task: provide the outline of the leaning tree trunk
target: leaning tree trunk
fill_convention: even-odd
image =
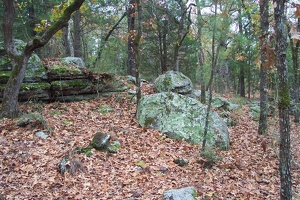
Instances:
[[[4,0],[5,8],[4,13],[6,17],[3,19],[3,32],[5,48],[7,53],[11,60],[11,63],[13,67],[12,72],[4,91],[1,111],[0,112],[0,117],[8,117],[12,118],[17,116],[19,111],[18,108],[18,97],[21,85],[25,75],[26,66],[29,59],[34,50],[44,46],[58,30],[67,25],[71,15],[74,11],[78,10],[84,1],[85,0],[76,0],[66,8],[61,17],[50,26],[44,33],[41,37],[36,37],[32,40],[28,42],[23,51],[22,55],[18,55],[15,49],[15,45],[13,41],[13,33],[14,9],[14,1],[8,0]]]
[[[287,32],[285,26],[285,13],[286,9],[285,5],[287,2],[287,0],[274,0],[274,4],[277,6],[274,9],[275,26],[276,42],[276,64],[278,75],[278,106],[279,114],[280,136],[280,162],[279,166],[281,187],[280,188],[280,198],[283,200],[288,200],[292,199],[292,187],[290,167],[291,154],[290,149],[290,129],[289,114],[290,98],[288,80],[288,71],[286,57],[287,51]]]
[[[268,6],[269,1],[267,0],[263,0],[261,1],[260,2],[260,14],[261,18],[260,25],[261,28],[260,45],[261,62],[260,67],[260,114],[259,123],[258,134],[262,135],[266,134],[266,133],[268,126],[267,116],[268,112],[267,102],[268,98],[267,85],[267,68],[266,64],[267,60],[266,49],[268,37],[269,21],[268,19],[269,15],[269,4]]]

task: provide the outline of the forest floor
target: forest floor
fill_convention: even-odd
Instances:
[[[36,111],[41,113],[50,129],[48,138],[42,139],[34,134],[42,128],[28,126],[23,128],[16,126],[16,120],[6,119],[0,119],[0,199],[96,199],[100,200],[111,199],[116,200],[130,198],[147,200],[162,199],[164,190],[193,186],[197,189],[198,195],[197,199],[279,199],[280,178],[278,168],[278,117],[269,118],[270,127],[267,135],[263,137],[257,134],[258,122],[252,120],[248,113],[249,109],[246,105],[230,114],[237,122],[237,126],[229,127],[230,141],[230,147],[228,151],[216,151],[222,159],[209,167],[200,156],[199,152],[200,146],[188,144],[184,141],[172,140],[167,138],[158,131],[152,129],[140,127],[135,118],[136,107],[125,94],[120,93],[109,97],[86,101],[67,103],[54,102],[49,104],[27,103],[19,106],[28,113]],[[122,146],[121,153],[111,154],[96,151],[89,157],[84,154],[73,155],[76,160],[80,162],[80,170],[72,175],[66,172],[63,176],[59,173],[58,166],[63,156],[70,153],[77,147],[87,147],[96,132],[108,133],[112,135],[112,141],[117,140],[121,142]],[[300,162],[300,137],[299,125],[291,121],[291,133],[292,151],[295,161]],[[292,164],[293,188],[295,195],[300,193],[300,168]],[[173,160],[182,157],[189,159],[189,164],[183,167],[178,166]],[[97,111],[100,105],[110,106],[115,111],[103,114]],[[151,92],[151,88],[146,87],[142,90],[146,93]],[[266,151],[261,143],[267,142]]]

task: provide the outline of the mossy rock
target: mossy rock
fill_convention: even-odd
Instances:
[[[51,82],[51,86],[53,93],[54,97],[59,96],[85,94],[89,94],[96,93],[94,86],[89,80],[85,79],[77,79],[73,80],[55,81]]]
[[[19,96],[19,100],[23,101],[30,100],[48,100],[50,97],[50,84],[46,82],[41,82],[37,83],[25,83],[21,84],[21,86]]]
[[[106,134],[98,132],[98,133],[95,134],[91,142],[91,146],[97,150],[102,151],[106,151],[109,144],[109,141],[111,137],[109,134]]]
[[[54,65],[49,68],[47,73],[51,81],[58,80],[65,80],[76,79],[80,79],[87,78],[87,76],[83,74],[81,70],[78,68],[74,66],[60,65]]]

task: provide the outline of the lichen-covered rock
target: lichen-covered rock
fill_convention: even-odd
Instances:
[[[116,153],[120,152],[121,148],[121,143],[118,141],[114,141],[112,142],[108,145],[107,149],[109,153]]]
[[[64,57],[66,58],[62,58],[62,64],[70,66],[71,65],[76,65],[77,68],[85,68],[85,64],[83,60],[81,59],[83,58],[77,57]]]
[[[92,147],[96,149],[97,150],[102,151],[106,151],[107,148],[109,144],[109,141],[111,137],[109,134],[106,134],[98,132],[98,133],[95,134],[93,138],[91,143]]]
[[[164,74],[161,75],[157,78],[156,79],[154,83],[155,90],[157,93],[164,92],[173,92],[181,94],[191,94],[193,91],[193,85],[190,79],[186,76],[180,72],[176,71],[169,71]]]
[[[231,102],[226,99],[222,97],[217,96],[213,96],[212,99],[212,107],[219,109],[221,109],[229,111],[236,110],[239,106],[239,105],[231,103]]]
[[[141,98],[140,102],[137,109],[137,119],[140,125],[157,129],[171,138],[178,139],[184,139],[189,142],[195,144],[199,144],[203,139],[207,106],[192,98],[171,92],[164,92],[155,94],[147,95]],[[229,145],[229,139],[228,130],[226,124],[219,116],[216,112],[210,112],[207,140],[207,144],[217,146],[223,149],[228,149]]]
[[[25,82],[29,83],[30,82],[39,82],[44,81],[42,82],[48,81],[48,77],[46,73],[46,70],[39,57],[37,54],[32,54],[29,60],[28,61],[25,74],[24,81]]]
[[[169,190],[164,192],[163,196],[164,200],[193,200],[198,196],[197,193],[196,189],[193,187],[187,187],[185,188],[175,189]]]

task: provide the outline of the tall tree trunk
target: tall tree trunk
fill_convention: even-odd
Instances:
[[[41,37],[36,37],[32,40],[28,42],[23,51],[22,55],[18,55],[15,49],[15,45],[13,41],[13,33],[14,9],[14,1],[8,0],[4,0],[5,9],[4,13],[6,17],[3,20],[3,31],[5,48],[7,53],[10,58],[13,67],[12,72],[4,91],[1,111],[0,112],[0,117],[8,117],[12,118],[18,116],[18,97],[22,81],[24,79],[27,62],[34,50],[44,46],[58,30],[67,25],[71,15],[74,11],[78,10],[84,1],[85,0],[76,0],[65,9],[61,17],[56,21],[45,31]]]
[[[265,135],[267,131],[268,125],[267,117],[268,113],[268,103],[267,76],[267,67],[265,63],[267,61],[266,54],[266,47],[268,39],[269,19],[268,21],[269,13],[269,4],[268,6],[269,1],[267,0],[263,0],[261,1],[260,2],[260,20],[261,18],[260,25],[261,32],[260,41],[260,53],[261,57],[260,70],[260,114],[259,123],[258,134],[263,135]]]
[[[73,40],[74,52],[74,56],[77,57],[82,57],[82,51],[81,34],[81,14],[80,9],[73,14],[74,36]]]
[[[245,62],[246,61],[242,60],[240,62],[240,70],[239,79],[240,95],[241,97],[245,97]],[[243,35],[243,29],[242,20],[241,7],[239,7],[238,12],[239,13],[238,20],[239,34],[242,35]],[[240,1],[237,2],[240,4]]]
[[[128,61],[127,65],[128,69],[128,74],[132,76],[135,76],[135,70],[136,72],[134,49],[135,27],[135,14],[136,0],[130,0],[128,10],[128,34],[129,32],[128,41]]]
[[[68,33],[69,35],[68,29],[69,31],[68,25],[66,28],[65,26],[62,30],[62,44],[64,48],[64,56],[66,57],[71,56],[71,51],[68,39],[69,39]]]
[[[140,58],[139,47],[140,41],[142,34],[142,22],[141,15],[142,10],[140,2],[140,0],[136,0],[137,14],[136,12],[137,26],[137,33],[134,39],[134,50],[135,56],[136,72],[135,70],[136,83],[137,105],[138,105],[141,98],[141,87],[140,68]]]
[[[241,64],[239,78],[240,95],[241,97],[245,97],[245,66],[243,65],[244,63],[243,61]]]
[[[197,31],[198,49],[198,54],[197,52],[198,60],[198,65],[200,69],[199,71],[200,75],[201,94],[200,100],[204,105],[206,101],[205,92],[206,94],[205,90],[204,71],[204,56],[202,44],[202,27],[203,22],[201,12],[200,0],[196,0],[197,12]]]
[[[30,33],[31,35],[30,36],[32,37],[36,35],[36,31],[34,30],[36,23],[36,17],[34,7],[34,0],[30,0],[32,1],[28,1],[28,12],[29,24],[31,31],[30,29],[31,33]]]
[[[291,35],[289,35],[290,45],[291,50],[292,54],[293,68],[293,75],[292,96],[295,102],[295,104],[298,108],[300,105],[300,90],[299,69],[299,52],[300,42],[298,39],[295,45],[294,43],[294,39],[291,38]],[[300,112],[297,108],[294,114],[294,122],[299,123],[299,118]],[[297,24],[297,28],[299,32],[300,30],[300,18],[298,18]]]
[[[168,24],[168,20],[163,20],[163,24],[164,24],[162,28],[162,73],[164,73],[168,71],[167,62],[167,40]]]
[[[288,200],[292,199],[292,187],[290,167],[291,154],[290,149],[290,127],[289,114],[290,98],[288,80],[288,72],[286,56],[287,52],[287,32],[285,27],[286,21],[285,22],[286,14],[286,7],[287,0],[273,0],[274,6],[275,29],[276,39],[276,64],[278,75],[278,106],[279,114],[280,136],[280,162],[279,166],[280,174],[280,180],[281,184],[280,189],[280,198],[283,200]]]

